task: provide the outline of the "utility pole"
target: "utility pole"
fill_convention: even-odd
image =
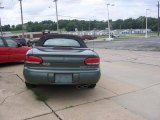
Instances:
[[[56,13],[57,25],[57,32],[59,32],[59,27],[58,18],[58,14],[57,1],[59,0],[54,0],[56,9]]]
[[[88,29],[90,32],[91,28],[91,23],[94,18],[94,16],[92,16],[89,20],[89,27]]]
[[[91,25],[90,27],[91,20],[89,20],[89,28],[88,28],[90,32],[91,28]]]
[[[148,34],[147,36],[148,30],[147,32],[148,28],[148,22],[147,18],[148,16],[147,11],[151,9],[146,9],[146,33],[145,38],[148,38]]]
[[[22,4],[22,0],[18,0],[20,1],[20,7],[21,13],[21,17],[22,29],[22,38],[24,38],[24,29],[23,16]]]
[[[1,19],[0,17],[0,26],[1,36],[3,36],[2,28]],[[1,7],[0,5],[0,9],[3,9],[5,7]],[[1,6],[1,2],[0,4]]]
[[[111,40],[110,27],[109,14],[109,6],[114,6],[114,4],[108,4],[110,3],[106,4],[107,5],[108,17],[108,30],[109,36],[108,40]]]
[[[108,17],[108,27],[109,39],[110,41],[110,28],[109,15],[109,5],[111,4],[107,4]]]
[[[157,20],[158,24],[158,37],[160,34],[160,27],[159,29],[160,25],[160,21],[159,14],[159,9],[160,5],[159,4],[159,0],[158,3],[158,22]]]

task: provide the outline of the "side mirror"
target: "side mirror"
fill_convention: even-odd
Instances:
[[[22,44],[18,43],[17,46],[18,47],[22,47]]]

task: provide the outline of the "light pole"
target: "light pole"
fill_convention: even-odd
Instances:
[[[20,1],[20,7],[21,13],[21,17],[22,29],[22,38],[24,38],[24,29],[23,16],[22,4],[22,0],[18,0]]]
[[[92,16],[89,20],[89,32],[91,29],[91,21],[93,20],[94,16]]]
[[[147,15],[147,11],[151,9],[147,9],[146,10],[146,29],[145,33],[146,31],[145,38],[148,38],[148,34],[147,36],[148,30],[147,32],[148,27],[147,29],[148,25]]]
[[[109,15],[109,6],[114,6],[114,4],[108,4],[110,3],[106,4],[107,5],[108,17],[108,28],[109,38],[107,39],[111,40],[110,32],[110,28]]]
[[[3,36],[2,28],[1,19],[0,17],[0,26],[1,36]],[[0,7],[0,9],[3,9],[5,7]]]
[[[59,32],[59,27],[58,18],[58,14],[57,1],[59,0],[55,0],[52,2],[55,2],[56,12],[57,25],[57,32]]]

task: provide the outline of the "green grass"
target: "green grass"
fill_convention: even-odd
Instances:
[[[137,39],[145,37],[142,35],[121,35],[117,38],[115,38],[115,40],[119,40],[128,39]]]
[[[154,51],[160,52],[160,48],[156,48]]]
[[[35,96],[36,100],[44,102],[48,99],[48,97],[39,91],[37,90],[35,86],[27,86],[27,90],[28,89],[32,91],[34,96]]]
[[[145,34],[129,34],[125,35],[121,35],[118,37],[113,39],[116,40],[121,40],[134,39],[145,38]],[[157,32],[151,32],[153,33],[148,33],[148,37],[157,37]],[[104,39],[109,37],[107,36],[99,36],[96,38],[100,39]]]
[[[117,38],[114,38],[114,40],[121,40],[134,39],[145,38],[145,34],[129,34],[127,35],[121,35]],[[150,38],[157,37],[157,33],[155,32],[151,32],[153,33],[148,33],[148,38]]]
[[[113,39],[116,40],[123,40],[132,39],[135,38],[133,39],[143,38],[145,36],[141,35],[121,35],[118,37]],[[108,38],[108,36],[98,36],[97,39],[103,39]]]
[[[19,31],[9,31],[13,34],[15,34],[22,33],[22,30],[17,30]],[[23,31],[26,32],[28,31]]]
[[[46,96],[40,92],[32,89],[33,92],[35,97],[38,101],[43,101],[44,102],[48,99],[47,96]]]

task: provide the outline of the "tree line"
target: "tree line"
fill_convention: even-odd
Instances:
[[[108,22],[106,21],[96,21],[98,20],[91,21],[79,20],[73,19],[75,20],[59,20],[59,27],[61,31],[75,31],[75,29],[79,30],[80,31],[87,30],[91,30],[95,29],[100,30],[106,30],[104,29],[108,28]],[[115,21],[110,20],[111,28],[112,30],[117,29],[145,29],[146,25],[146,17],[142,16],[136,19],[130,18],[124,20],[120,19],[119,19]],[[31,21],[24,24],[24,29],[28,32],[38,32],[44,30],[51,30],[56,31],[57,27],[57,23],[50,20],[44,20],[46,21],[38,22],[31,22]],[[153,31],[157,31],[158,24],[157,22],[157,18],[148,17],[148,28],[152,30]],[[22,29],[22,25],[20,24],[18,25],[6,25],[2,26],[3,31],[18,31]]]

